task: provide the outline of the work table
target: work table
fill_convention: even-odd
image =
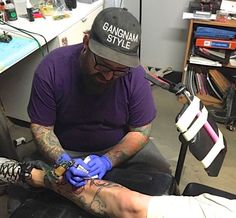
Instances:
[[[32,35],[40,42],[40,50],[36,41],[31,38],[12,29],[5,25],[0,25],[0,32],[5,30],[14,36],[18,36],[14,39],[20,40],[20,35],[25,44],[15,41],[15,44],[1,43],[0,46],[0,101],[4,108],[6,115],[13,118],[24,121],[29,122],[29,118],[27,112],[27,107],[30,95],[33,76],[36,68],[43,58],[42,52],[43,53],[47,54],[47,52],[44,39],[36,34]],[[10,22],[10,25],[43,35],[47,41],[47,46],[50,51],[58,47],[82,42],[83,36],[83,32],[90,29],[93,21],[96,16],[103,8],[103,0],[98,0],[91,4],[81,3],[77,2],[77,8],[72,10],[69,18],[65,18],[61,20],[53,20],[52,17],[41,18],[37,18],[34,22],[30,22],[26,19],[20,17],[18,20]],[[14,38],[10,43],[13,43]]]
[[[36,18],[34,22],[29,22],[28,19],[20,17],[15,21],[8,22],[9,24],[15,27],[23,29],[32,32],[40,34],[44,36],[47,42],[49,42],[62,34],[80,21],[82,21],[91,13],[102,6],[102,0],[98,0],[91,4],[77,3],[77,8],[67,12],[70,16],[68,18],[64,18],[60,20],[53,20],[52,16],[47,16],[44,18]],[[20,32],[6,25],[0,25],[0,34],[4,31],[8,32],[9,34],[13,36],[13,39],[10,43],[0,43],[0,74],[4,71],[39,48],[38,43],[27,35]],[[41,46],[45,45],[45,40],[40,35],[32,34],[39,42]],[[22,37],[26,39],[27,40],[23,40]],[[22,47],[20,43],[23,43]]]

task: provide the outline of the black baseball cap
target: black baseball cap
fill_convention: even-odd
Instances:
[[[89,47],[92,52],[99,56],[117,63],[130,67],[135,67],[139,65],[138,50],[141,38],[141,28],[139,23],[137,19],[125,8],[110,7],[101,11],[96,17],[93,23],[90,33]]]

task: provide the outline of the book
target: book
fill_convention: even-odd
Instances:
[[[220,93],[218,89],[217,90],[217,86],[216,88],[215,86],[211,80],[209,76],[209,75],[208,71],[206,74],[206,78],[208,86],[209,86],[209,90],[213,92],[216,96],[218,98],[222,101],[223,101],[223,98],[222,93]]]
[[[205,95],[197,94],[196,96],[200,98],[202,102],[206,105],[210,105],[215,107],[218,108],[222,108],[222,106],[223,102],[217,98],[214,97],[210,95]]]
[[[230,87],[231,85],[230,81],[219,71],[216,69],[211,69],[210,71],[209,69],[209,74],[216,85],[222,93],[224,95]]]
[[[201,47],[216,48],[226,49],[235,50],[236,48],[236,40],[223,40],[217,39],[201,38],[197,38],[195,44],[197,47]]]
[[[193,64],[203,65],[212,66],[216,66],[220,67],[223,65],[217,61],[209,60],[209,59],[194,55],[191,55],[189,59],[189,62]]]

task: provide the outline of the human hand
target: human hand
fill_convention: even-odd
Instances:
[[[93,155],[89,155],[90,159],[91,159],[88,163],[89,168],[90,166],[90,170],[88,176],[90,177],[94,177],[92,176],[98,175],[98,178],[101,180],[106,173],[106,172],[112,169],[112,164],[109,158],[105,155],[101,156]]]
[[[56,161],[56,164],[61,164],[63,162],[68,162],[72,160],[72,158],[66,153],[64,153],[60,155]]]
[[[85,164],[83,160],[79,158],[73,159],[68,155],[68,154],[64,153],[56,160],[56,163],[60,165],[60,164],[67,165],[68,163],[68,167],[65,172],[64,175],[65,180],[70,184],[78,188],[84,185],[85,185],[85,177],[88,177],[88,171],[90,168]]]
[[[86,179],[89,178],[88,173],[90,171],[90,167],[86,164],[85,164],[83,160],[79,158],[75,159],[73,159],[74,163],[74,165],[68,168],[66,172],[65,171],[65,176],[64,176],[66,181],[73,186],[77,188],[78,188],[85,185],[86,183]]]

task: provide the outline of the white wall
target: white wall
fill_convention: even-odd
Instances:
[[[153,0],[142,0],[142,33],[141,56],[141,63],[150,66],[163,68],[169,66],[178,71],[182,71],[183,65],[183,61],[186,39],[188,22],[182,20],[182,12],[188,8],[189,0],[167,0],[163,1]],[[139,0],[124,0],[124,6],[128,8],[130,11],[136,15],[139,13]]]

